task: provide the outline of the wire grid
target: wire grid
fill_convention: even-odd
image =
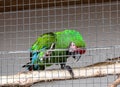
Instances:
[[[111,58],[120,56],[120,52],[119,54],[120,48],[120,16],[120,2],[117,0],[113,2],[109,1],[109,2],[104,3],[104,0],[100,3],[97,3],[97,0],[96,1],[96,3],[90,3],[89,0],[88,1],[85,5],[83,0],[81,0],[81,4],[77,4],[77,2],[76,1],[72,2],[75,4],[65,6],[61,3],[65,2],[67,1],[57,0],[59,1],[52,0],[55,2],[53,3],[59,2],[60,5],[58,6],[51,7],[50,4],[49,0],[47,1],[48,5],[45,9],[43,6],[46,3],[41,2],[37,3],[37,0],[35,0],[35,9],[22,10],[18,10],[19,4],[15,6],[17,10],[16,11],[12,11],[12,2],[10,2],[10,11],[6,12],[5,13],[6,7],[4,3],[4,12],[0,12],[0,75],[8,75],[15,74],[18,72],[25,71],[27,70],[20,67],[29,61],[29,50],[28,50],[33,43],[39,35],[40,35],[47,32],[55,32],[60,31],[66,29],[74,29],[79,31],[83,36],[86,42],[87,46],[87,51],[78,62],[74,63],[73,62],[72,58],[69,58],[67,64],[72,66],[73,67],[80,66],[78,67],[84,66],[98,62],[104,61],[107,58]],[[117,77],[114,76],[106,76],[108,77],[82,79],[72,80],[59,81],[49,82],[39,83],[32,86],[33,87],[68,87],[66,86],[73,87],[105,87]],[[54,65],[47,68],[48,69],[53,69],[58,68],[60,67],[53,64]],[[32,0],[28,0],[29,4],[27,4],[23,3],[22,6],[28,5],[30,9],[31,4],[30,1]],[[42,4],[42,8],[37,8],[37,4]],[[68,1],[67,2],[72,1],[70,0],[66,0]],[[3,2],[5,3],[7,1],[6,0]],[[15,1],[18,2],[18,0]]]

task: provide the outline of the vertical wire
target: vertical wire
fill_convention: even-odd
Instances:
[[[48,28],[47,26],[48,30],[47,28],[48,31],[46,32],[50,32],[50,5],[49,4],[50,4],[49,0],[48,0],[47,4],[48,3],[48,10],[47,8],[48,12],[47,16],[48,18],[48,22],[47,20],[48,24]]]
[[[17,3],[18,5],[18,0],[16,0],[16,4],[17,2],[16,7],[16,28],[15,33],[16,31],[15,42],[15,50],[17,50],[17,40],[18,34],[17,36],[18,30],[18,26],[19,28],[18,23],[18,7]],[[15,59],[14,62],[13,66],[15,66]],[[17,57],[16,53],[15,56],[16,57]],[[20,75],[19,78],[20,80]],[[14,70],[15,70],[15,69],[14,68]]]
[[[119,10],[120,12],[119,5],[120,5],[119,0],[117,0],[116,4],[118,5],[116,5],[117,7],[116,11],[117,9],[117,30],[120,34],[120,30],[118,26],[119,25],[119,21],[118,20],[120,19],[119,16],[119,12],[120,14]],[[117,41],[117,44],[120,40],[120,37]],[[120,52],[120,48],[119,51],[117,52]],[[119,36],[118,34],[118,36],[117,39]],[[120,69],[119,67],[118,69]],[[118,59],[118,61],[119,61],[119,60]]]
[[[4,13],[4,8],[3,9],[3,13],[1,14],[0,12],[0,15],[3,15],[3,18],[0,19],[0,21],[3,21],[3,24],[2,26],[0,26],[1,29],[3,27],[3,30],[0,32],[0,34],[3,34],[2,36],[3,38],[3,48],[2,48],[4,52],[4,44],[5,42],[4,37],[5,39],[4,34],[4,28],[3,26],[4,26],[4,16],[5,16]],[[1,77],[2,75],[2,66],[3,68],[2,64],[3,60],[2,59],[4,58],[2,54],[2,58],[0,60],[0,70],[1,68],[0,73]],[[1,51],[0,49],[0,55],[1,53],[2,49]],[[1,82],[2,80],[2,78],[0,78]],[[4,3],[4,1],[2,2]],[[2,5],[4,6],[4,4]]]
[[[75,14],[75,22],[74,27],[77,28],[77,5],[76,7],[77,3],[75,0],[74,5],[75,10],[74,8],[75,11],[74,16]]]
[[[22,26],[23,30],[22,28],[23,31],[23,34],[25,34],[25,18],[24,20],[25,16],[25,12],[24,8],[25,4],[24,5],[25,0],[23,0],[22,6],[23,6],[22,16],[23,20],[22,19],[23,24],[22,22],[23,28]],[[24,39],[25,41],[25,39],[24,35],[22,39]],[[26,57],[23,58],[26,59]],[[20,65],[19,67],[21,67]],[[29,38],[28,37],[28,39],[29,39]],[[26,71],[26,68],[25,69]],[[25,75],[25,77],[26,77],[26,76]]]
[[[48,27],[47,32],[50,32],[50,10],[49,3],[50,5],[49,0],[47,0],[48,7],[47,10],[47,16],[46,16],[48,20],[47,21],[48,26],[47,29]],[[47,64],[45,61],[45,66],[46,68],[46,64]],[[46,71],[45,74],[47,74]],[[49,39],[49,38],[48,37],[48,39]],[[49,63],[49,62],[48,61],[48,63]]]
[[[36,0],[35,1],[34,5],[35,3],[35,30],[36,30],[35,34],[36,32],[35,36],[36,34],[35,38],[37,38],[37,30],[38,32],[37,26],[38,22],[37,24],[37,17],[38,19],[37,14],[37,4]],[[38,2],[38,4],[39,4],[39,3]]]
[[[31,25],[30,21],[31,23],[31,19],[30,15],[31,17],[30,12],[31,14],[30,7],[30,0],[28,0],[29,3],[28,4],[29,8],[28,13],[29,14],[28,17],[29,23],[28,21],[29,29],[28,28],[29,36],[29,43],[28,44],[30,48],[30,42],[31,38],[30,34],[31,28],[30,24]]]
[[[10,21],[10,32],[11,32],[10,35],[11,35],[11,38],[9,39],[10,40],[10,51],[12,48],[11,46],[12,46],[12,35],[11,35],[12,34],[12,22],[13,20],[12,20],[12,3],[11,2],[12,2],[12,0],[10,0],[10,12],[9,12],[10,18],[9,18],[9,21]],[[13,72],[10,73],[14,74],[14,64],[13,64]],[[7,59],[7,68],[8,68],[8,64],[10,64]],[[12,58],[12,55],[10,55],[10,58]],[[9,69],[8,72],[9,72]],[[16,62],[14,61],[14,62]],[[8,59],[8,58],[7,58]],[[14,79],[14,78],[13,79]]]
[[[54,0],[54,6],[53,10],[54,8],[53,14],[54,12],[54,18],[55,16],[54,20],[55,18],[54,23],[55,21],[54,28],[55,33],[57,31],[56,27],[57,29],[56,24],[57,24],[56,21],[57,20],[56,13],[56,0]],[[55,59],[56,59],[56,58],[55,57]],[[59,75],[59,74],[58,73],[58,75]]]
[[[57,31],[56,27],[57,29],[56,25],[57,25],[56,21],[57,23],[56,19],[57,21],[56,12],[56,0],[54,0],[54,9],[53,7],[54,11],[53,10],[55,19],[54,21],[55,21],[54,27],[55,25],[54,29],[55,33]]]
[[[74,22],[74,26],[77,30],[77,8],[76,4],[77,6],[77,1],[74,1],[74,7],[75,13],[72,15],[75,15],[74,20],[75,24]],[[72,68],[74,64],[74,63],[73,61],[72,64]],[[74,80],[73,79],[73,84],[74,84]],[[76,66],[76,65],[75,64],[75,66]],[[79,81],[80,81],[80,80],[79,79]],[[74,85],[73,86],[74,87]]]
[[[67,8],[68,12],[67,16],[68,16],[67,24],[68,22],[67,29],[69,29],[69,28],[70,24],[69,26],[70,21],[69,23],[70,19],[70,16],[69,18],[70,14],[70,9],[69,4],[69,0],[68,1],[68,7]]]
[[[96,30],[95,31],[96,35],[95,33],[96,39],[96,47],[98,47],[98,36],[99,32],[97,28],[98,27],[97,20],[98,22],[97,17],[97,0],[95,0],[95,13],[94,11],[95,15],[95,21],[96,19],[95,26]],[[93,77],[93,83],[94,85],[92,86],[95,86],[95,81]],[[93,70],[93,75],[94,73],[94,68]],[[100,61],[100,57],[98,57],[99,59]],[[99,51],[97,50],[96,50],[97,52]],[[93,62],[94,62],[94,61],[93,60]]]
[[[83,15],[84,15],[84,9],[85,7],[84,7],[83,3],[84,3],[84,0],[81,0],[81,4],[80,4],[81,6],[80,6],[80,11],[82,12],[80,13],[80,18],[81,20],[80,20],[81,26],[83,27],[83,25],[82,25],[83,23],[82,22],[84,22]],[[82,83],[85,84],[85,87],[87,87],[87,80],[85,79],[85,82]],[[85,73],[87,75],[87,71],[85,71]],[[91,15],[88,13],[88,15]],[[89,16],[88,16],[88,19],[89,19]],[[80,87],[82,86],[79,85]],[[88,6],[85,6],[88,7]],[[79,83],[80,83],[80,80]],[[88,0],[89,1],[89,0]],[[89,10],[89,9],[88,9]],[[88,11],[89,12],[89,11]],[[82,13],[83,12],[83,13]],[[89,21],[89,20],[88,21]],[[81,71],[80,71],[81,72]]]
[[[101,10],[102,15],[101,13],[102,17],[101,20],[102,20],[103,32],[105,31],[105,27],[104,23],[105,25],[104,18],[105,20],[104,13],[104,0],[102,0],[101,7],[102,5],[102,12]],[[102,86],[102,81],[100,77],[100,87]],[[105,42],[105,39],[104,40]]]
[[[36,0],[35,1],[34,5],[35,3],[35,24],[34,22],[35,26],[36,33],[35,31],[36,35],[35,33],[36,36],[34,37],[37,38],[37,30],[38,32],[37,27],[37,4]],[[40,75],[38,73],[38,78],[40,78]],[[39,4],[39,3],[38,2],[38,4]]]
[[[60,10],[61,10],[61,15],[60,15],[61,21],[60,24],[61,24],[61,27],[60,27],[62,29],[64,28],[63,21],[65,19],[63,17],[65,16],[63,14],[64,14],[64,10],[63,10],[64,8],[63,8],[63,4],[64,2],[62,2],[62,0],[60,0],[60,3],[61,3],[61,9]],[[55,21],[58,18],[56,17],[56,9],[55,9]],[[65,80],[65,86],[66,86],[66,80]],[[55,26],[55,28],[58,28]],[[55,25],[58,24],[56,23]],[[60,87],[60,84],[59,87]],[[56,8],[56,6],[55,7]],[[57,29],[56,30],[57,31]],[[56,22],[56,21],[55,22]],[[59,57],[59,56],[58,57]],[[60,68],[59,68],[60,69]],[[58,75],[59,75],[59,74]]]
[[[87,10],[88,16],[88,23],[91,24],[90,21],[91,23],[91,14],[90,9],[91,11],[90,2],[89,0],[88,1],[87,6],[88,12]],[[86,78],[86,87],[88,86],[88,83]],[[88,34],[90,30],[91,29],[88,29]],[[91,26],[86,26],[89,28]],[[86,71],[86,76],[87,74],[87,69]],[[83,15],[83,17],[84,17],[84,16]],[[83,20],[84,20],[84,19],[83,18]],[[92,60],[92,62],[93,62],[93,61]]]
[[[62,17],[64,17],[63,13],[64,15],[64,10],[62,0],[61,1],[62,5],[61,3],[61,17],[60,15],[61,19],[61,23],[60,21],[61,25],[62,30],[64,27],[63,22],[64,18]],[[55,13],[56,15],[56,12]],[[56,19],[56,18],[55,17],[55,19]]]
[[[44,8],[43,10],[44,6],[43,0],[41,0],[41,5],[42,9],[41,7],[42,19],[41,23],[42,25],[42,35],[43,33],[44,29],[43,31],[44,25],[44,20],[43,22],[44,18],[44,13],[43,15]]]
[[[77,11],[76,10],[79,9],[80,9],[81,12],[83,12],[81,10],[82,6],[81,8],[82,4],[82,0],[80,2],[80,7],[78,6],[79,7],[75,10],[76,13],[75,12],[76,16],[75,18],[76,22],[76,25],[74,26],[78,26],[77,23],[78,22],[80,21],[78,20],[77,19],[77,15],[79,15],[80,15],[80,20],[81,18],[81,16],[83,14],[79,13],[81,14],[77,14]],[[81,80],[78,81],[79,87],[80,87],[81,81]],[[81,72],[79,69],[79,73]],[[76,4],[77,4],[77,3],[76,2]],[[79,66],[80,66],[80,65],[79,64]],[[81,74],[79,74],[79,75],[80,75]]]
[[[5,14],[5,20],[4,18],[5,22],[5,34],[4,34],[6,39],[7,36],[6,35],[6,29],[7,31],[6,26],[6,20],[7,22],[6,17],[6,11]],[[5,72],[7,76],[7,83],[8,81],[8,70],[7,63],[6,66],[6,70],[5,68],[6,72]],[[5,60],[5,64],[6,62],[6,57],[8,57],[4,55]],[[5,10],[6,10],[6,5],[4,5]],[[8,48],[4,47],[5,50],[8,50],[6,49]],[[7,2],[5,0],[4,4]],[[5,47],[7,45],[5,42]]]
[[[116,29],[119,33],[119,28],[118,27],[119,23],[118,19],[120,19],[118,13],[119,15],[119,6],[118,8],[119,4],[118,0],[117,0],[116,5],[117,3],[116,7],[117,5],[117,10],[116,8],[117,14],[117,29]],[[117,39],[117,44],[119,41],[119,39]],[[119,36],[118,35],[118,37],[119,37]]]
[[[5,37],[6,39],[5,35],[6,37],[5,32],[5,0],[2,2],[4,3],[3,8],[4,8],[3,13],[3,23],[4,21],[3,25],[4,31],[3,30],[4,37],[4,41],[3,48],[5,52]],[[1,72],[3,75],[2,71],[3,73],[3,66],[2,65],[3,61],[2,60],[1,66],[1,70],[2,68]],[[5,55],[3,55],[3,60],[5,58]]]
[[[114,3],[116,3],[116,9],[117,13],[116,11],[117,15],[116,14],[117,17],[117,19],[116,22],[117,20],[116,24],[118,27],[118,0]],[[116,57],[116,49],[117,48],[113,47],[114,51],[113,49],[114,53],[114,57]],[[114,76],[114,81],[116,79],[115,76],[116,75],[112,75]],[[114,72],[116,73],[115,69],[115,65],[114,68]],[[111,5],[111,9],[112,11],[112,7]],[[116,42],[117,44],[117,40],[116,38]],[[112,5],[112,0],[111,3]],[[112,30],[111,33],[112,34]],[[110,36],[112,37],[112,35]],[[112,25],[111,26],[112,28]],[[115,28],[116,28],[116,27],[115,26]],[[114,33],[115,33],[115,32],[114,31]],[[111,41],[112,41],[112,40],[111,39]],[[114,45],[113,44],[113,46],[114,46]],[[119,59],[118,60],[119,62]]]
[[[109,20],[109,24],[108,24],[109,30],[110,30],[108,34],[110,34],[110,31],[111,31],[111,26],[110,25],[111,25],[111,6],[110,6],[111,4],[110,4],[110,0],[109,0],[109,3],[108,6],[109,6],[109,10],[108,9],[109,17],[108,20]],[[107,79],[107,84],[109,84],[109,80],[108,77],[105,78]],[[108,73],[108,69],[107,69],[107,73]],[[107,68],[109,68],[107,67]],[[105,9],[105,8],[104,8]]]
[[[10,19],[10,32],[11,30],[12,32],[12,27],[11,29],[12,25],[12,5],[11,0],[10,1],[10,13],[9,11]],[[10,47],[10,51],[11,49],[11,45],[12,35],[11,36],[12,33],[11,31],[10,35],[11,38],[9,39],[10,41],[9,45]],[[7,74],[9,71],[8,65],[9,67],[8,63],[9,64],[8,60],[7,59]],[[11,56],[11,55],[10,54],[10,56]]]

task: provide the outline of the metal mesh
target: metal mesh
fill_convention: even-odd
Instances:
[[[79,0],[81,1],[75,0],[39,0],[15,0],[16,4],[14,4],[14,0],[0,0],[4,4],[0,4],[0,76],[7,75],[12,75],[18,73],[18,72],[27,71],[27,70],[22,68],[22,65],[26,64],[29,60],[29,49],[38,36],[44,33],[51,32],[55,32],[60,31],[66,29],[74,29],[79,31],[83,36],[86,42],[87,46],[87,50],[86,54],[81,57],[80,61],[76,62],[71,58],[69,58],[67,64],[71,66],[72,67],[80,67],[95,63],[104,61],[108,58],[120,57],[120,52],[119,54],[120,49],[120,4],[119,0],[111,1],[113,0],[101,0],[101,2],[100,2],[96,0],[95,1],[89,0]],[[91,78],[84,79],[68,80],[39,83],[32,86],[33,87],[68,87],[66,86],[73,87],[105,87],[110,83],[117,77],[114,76],[109,76],[105,77]],[[52,66],[45,68],[48,69],[58,69],[61,67],[60,66],[53,64]]]

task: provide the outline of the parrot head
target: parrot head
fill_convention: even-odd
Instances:
[[[78,61],[80,59],[81,55],[85,53],[86,51],[86,49],[85,48],[77,47],[74,42],[71,42],[69,46],[69,50],[68,51],[71,56],[72,54],[72,57],[76,59]]]
[[[69,46],[69,52],[73,52],[74,54],[74,52],[79,54],[83,54],[87,51],[86,50],[85,48],[77,47],[74,42],[71,42]]]

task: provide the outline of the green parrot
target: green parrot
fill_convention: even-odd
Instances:
[[[37,39],[33,44],[30,49],[30,62],[29,62],[25,65],[23,65],[23,67],[27,67],[27,68],[29,71],[34,70],[44,70],[46,66],[47,67],[50,66],[54,64],[59,64],[61,65],[61,69],[71,69],[71,67],[67,66],[66,67],[67,58],[71,56],[78,61],[80,59],[81,55],[85,53],[86,51],[86,45],[84,40],[82,36],[78,31],[71,29],[67,29],[62,31],[56,32],[51,32],[40,35]]]

